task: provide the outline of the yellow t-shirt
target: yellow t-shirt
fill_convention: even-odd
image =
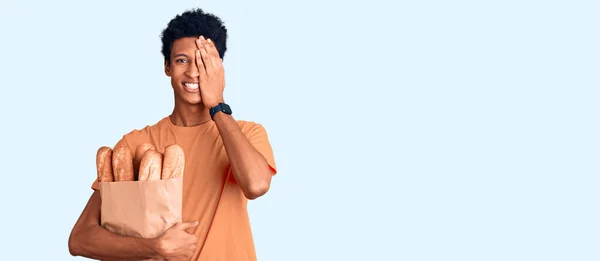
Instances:
[[[212,120],[198,126],[190,127],[175,126],[168,117],[165,117],[155,124],[139,130],[135,130],[123,136],[124,141],[128,145],[133,157],[137,146],[143,143],[151,143],[159,152],[163,153],[166,146],[173,144],[181,146],[185,154],[185,166],[183,183],[182,222],[198,220],[199,224],[196,228],[195,233],[198,238],[198,247],[191,260],[233,260],[237,261],[256,260],[256,254],[247,209],[247,200],[235,180],[231,172],[229,159],[227,155],[217,127]],[[251,143],[266,159],[274,174],[277,173],[272,149],[266,132],[262,125],[252,122],[237,120],[238,124]],[[96,181],[92,184],[92,189],[99,189]]]

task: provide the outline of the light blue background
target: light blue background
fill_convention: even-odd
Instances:
[[[227,83],[225,99],[233,107],[235,118],[255,121],[265,125],[274,149],[279,171],[267,196],[249,204],[259,260],[600,260],[599,167],[600,8],[597,1],[265,1],[184,1],[155,3],[127,1],[3,1],[0,5],[1,62],[0,79],[2,187],[1,191],[2,260],[81,260],[69,257],[67,236],[92,192],[90,186],[95,177],[95,154],[98,147],[113,144],[126,132],[153,123],[172,112],[172,91],[163,69],[159,35],[170,19],[187,8],[200,7],[223,18],[231,35],[225,60]]]

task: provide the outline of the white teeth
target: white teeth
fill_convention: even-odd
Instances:
[[[186,86],[191,89],[195,89],[199,88],[199,85],[196,83],[185,83]]]

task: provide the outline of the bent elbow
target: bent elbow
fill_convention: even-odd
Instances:
[[[256,199],[262,196],[268,192],[270,185],[269,183],[265,182],[262,183],[253,185],[249,188],[248,189],[245,194],[246,198],[252,200]]]
[[[77,242],[77,238],[75,234],[73,232],[69,238],[68,243],[69,254],[70,252],[71,256],[78,256],[80,255],[80,251]]]
[[[68,245],[69,253],[73,256],[83,256],[85,247],[84,248],[85,242],[84,233],[86,233],[85,228],[87,227],[76,226],[73,230],[70,235],[68,241]]]

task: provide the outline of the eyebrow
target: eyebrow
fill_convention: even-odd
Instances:
[[[186,58],[190,58],[185,54],[177,54],[172,58],[176,58],[182,56]]]

